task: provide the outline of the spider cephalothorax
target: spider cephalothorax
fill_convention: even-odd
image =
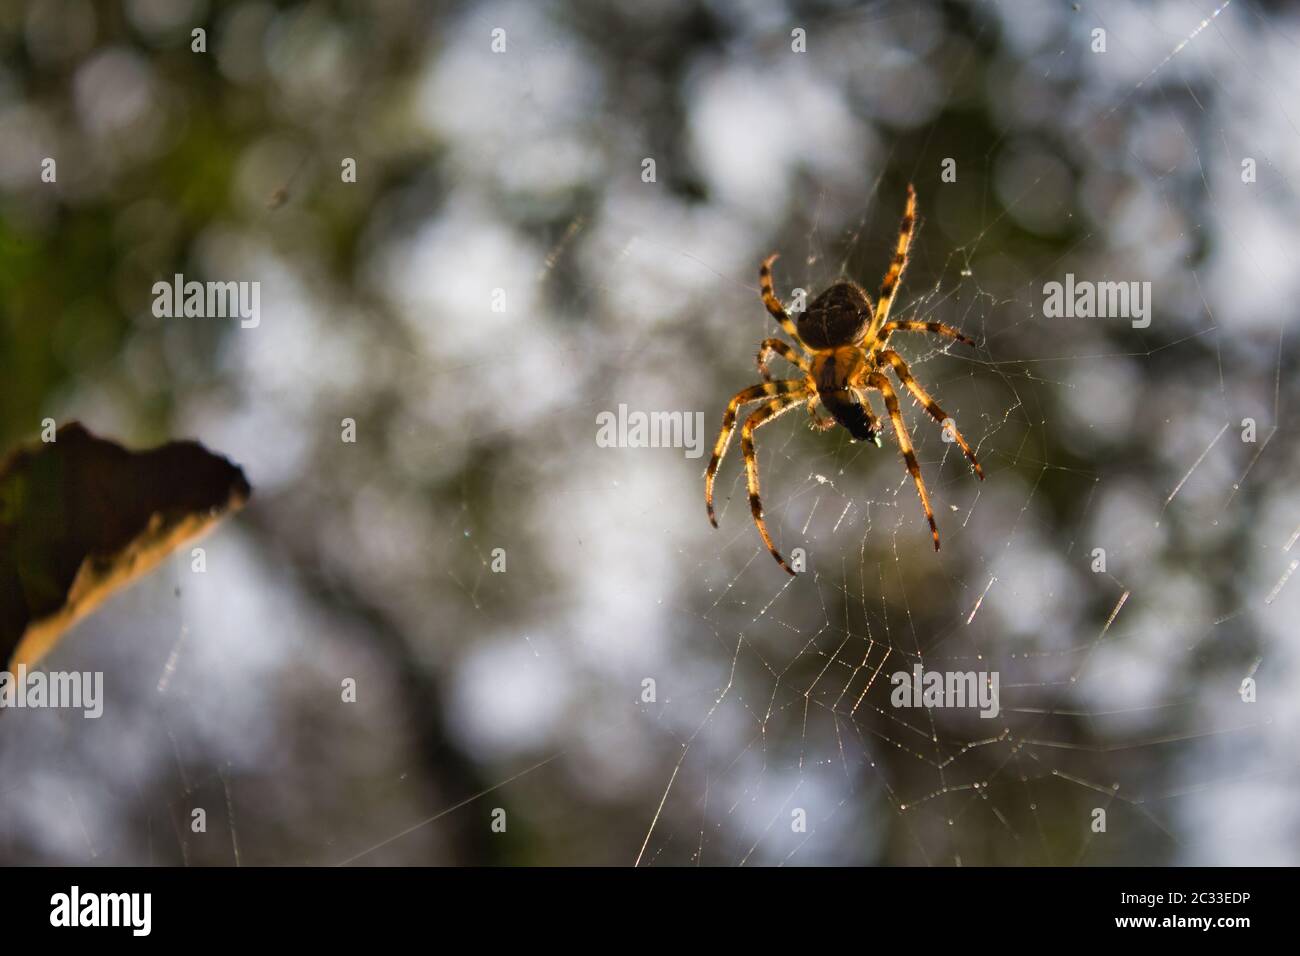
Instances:
[[[756,360],[765,383],[739,391],[729,402],[706,474],[706,503],[710,522],[717,527],[713,504],[713,486],[718,468],[735,429],[739,407],[762,399],[766,402],[747,417],[740,431],[752,517],[767,548],[785,571],[795,574],[773,544],[763,518],[753,432],[764,423],[804,403],[816,428],[825,430],[841,424],[856,439],[880,443],[880,427],[867,397],[872,390],[881,392],[897,440],[927,516],[936,551],[939,547],[939,536],[931,505],[899,406],[897,395],[883,371],[887,366],[910,393],[936,421],[944,424],[982,481],[984,474],[971,447],[932,397],[916,382],[901,355],[886,346],[894,331],[926,331],[974,346],[974,342],[956,329],[943,323],[914,320],[887,321],[892,300],[907,264],[915,223],[916,196],[911,184],[894,255],[874,306],[865,291],[851,281],[838,282],[817,296],[795,325],[774,294],[770,272],[775,253],[761,264],[760,287],[765,307],[803,352],[774,337],[761,342]],[[800,378],[772,381],[766,365],[774,352],[803,372]],[[825,422],[816,415],[819,403],[832,417]]]

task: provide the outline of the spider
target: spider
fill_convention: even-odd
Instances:
[[[938,404],[914,378],[905,360],[887,344],[894,331],[925,331],[972,346],[977,344],[954,327],[942,323],[913,320],[888,321],[891,303],[906,268],[916,220],[916,194],[910,183],[894,255],[874,306],[863,289],[852,281],[839,281],[820,294],[795,324],[774,294],[770,267],[779,254],[770,255],[760,267],[760,290],[765,307],[804,354],[777,337],[761,341],[756,361],[764,382],[742,390],[729,400],[706,474],[705,494],[708,517],[714,528],[718,527],[713,505],[713,488],[717,471],[736,426],[738,408],[755,401],[767,400],[746,418],[740,432],[752,516],[764,543],[779,565],[792,575],[796,574],[775,547],[764,521],[753,435],[759,427],[799,405],[807,405],[813,427],[823,432],[840,424],[856,439],[881,444],[879,423],[867,398],[869,389],[881,392],[897,441],[928,519],[936,552],[939,548],[939,535],[930,501],[899,405],[897,394],[884,372],[887,367],[935,420],[941,423],[958,444],[981,481],[984,473],[971,447]],[[774,353],[802,371],[801,377],[773,381],[767,366]],[[832,416],[824,421],[817,413],[818,404]]]

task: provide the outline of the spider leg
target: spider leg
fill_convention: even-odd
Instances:
[[[787,343],[777,338],[768,338],[761,343],[757,354],[757,363],[758,369],[765,381],[772,381],[767,365],[772,353],[775,353],[806,373],[811,374],[811,369],[806,359]]]
[[[807,391],[776,398],[755,410],[746,420],[741,429],[741,445],[747,472],[748,491],[752,517],[766,547],[781,567],[793,576],[795,572],[776,549],[765,524],[761,502],[758,469],[752,432],[762,425],[807,400]]]
[[[713,491],[716,474],[727,448],[736,425],[737,413],[740,406],[764,398],[789,395],[807,389],[807,381],[783,380],[749,387],[737,393],[729,402],[723,416],[722,425],[706,472],[705,485],[706,506],[709,519],[714,528],[718,527],[713,505]]]
[[[901,382],[934,419],[942,424],[950,419],[938,404],[916,380],[912,375],[906,362],[898,353],[891,349],[883,349],[879,355],[892,366]],[[972,449],[956,427],[955,421],[949,430],[971,464],[977,476],[983,481],[984,477],[982,469]]]
[[[793,340],[806,351],[810,351],[799,335],[794,322],[789,316],[774,293],[771,271],[771,264],[779,257],[779,253],[774,253],[761,263],[760,270],[760,288],[763,302],[769,312]]]
[[[868,378],[867,387],[877,389],[882,393],[893,425],[895,436],[906,463],[908,470],[914,481],[931,529],[935,550],[939,551],[939,535],[930,501],[900,408],[896,393],[883,373],[873,371]]]
[[[951,338],[969,346],[976,347],[977,343],[954,327],[938,322],[927,322],[915,320],[890,321],[882,327],[878,341],[883,344],[893,331],[924,331]]]
[[[823,420],[818,416],[817,411],[818,407],[821,403],[817,395],[814,392],[807,401],[807,407],[809,415],[812,420],[812,427],[818,431],[826,431],[834,428],[837,423],[833,418]]]
[[[893,298],[908,262],[908,255],[913,237],[916,217],[916,194],[913,186],[909,183],[905,210],[901,222],[894,256],[882,283],[875,307],[875,314],[865,340],[871,341],[887,320]]]

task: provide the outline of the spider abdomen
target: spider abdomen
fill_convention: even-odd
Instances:
[[[854,283],[845,281],[834,284],[819,295],[799,318],[797,324],[799,335],[813,349],[823,349],[855,343],[868,327],[872,317],[872,308],[864,291]]]

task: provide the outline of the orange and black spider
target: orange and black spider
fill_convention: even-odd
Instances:
[[[945,425],[982,481],[984,473],[970,446],[938,404],[913,377],[905,360],[886,345],[894,331],[926,331],[973,346],[974,342],[953,327],[938,322],[888,321],[890,306],[905,269],[916,220],[916,195],[909,183],[906,206],[893,259],[883,281],[874,307],[863,289],[851,281],[838,282],[819,295],[795,325],[773,292],[771,265],[779,256],[772,254],[760,266],[760,288],[765,307],[805,354],[778,338],[766,338],[759,346],[756,362],[765,382],[740,391],[729,401],[706,475],[705,494],[709,521],[717,528],[713,504],[713,488],[717,470],[731,439],[740,406],[763,399],[769,400],[747,417],[741,429],[741,445],[745,463],[751,512],[763,541],[780,566],[793,575],[793,571],[775,547],[764,522],[753,434],[758,427],[791,409],[806,403],[815,428],[826,431],[838,424],[846,428],[855,439],[880,443],[880,426],[867,398],[869,389],[881,392],[899,445],[929,521],[936,552],[939,548],[939,535],[926,488],[900,409],[896,392],[884,373],[886,365],[935,420]],[[766,365],[774,352],[804,372],[800,378],[772,381]],[[832,417],[824,421],[816,415],[819,402]]]

